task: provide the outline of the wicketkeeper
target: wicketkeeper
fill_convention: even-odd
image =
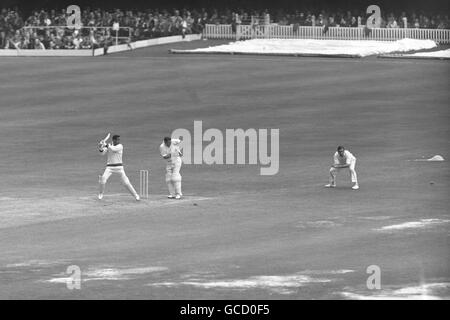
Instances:
[[[331,188],[336,187],[336,178],[337,172],[343,169],[349,169],[351,176],[351,180],[354,184],[351,188],[355,190],[359,189],[357,178],[357,174],[355,170],[356,161],[356,157],[342,146],[339,146],[336,152],[333,157],[334,163],[330,169],[330,183],[325,186]]]
[[[160,153],[163,158],[167,161],[166,168],[166,173],[165,177],[166,183],[168,187],[169,192],[168,199],[181,199],[182,195],[181,188],[181,182],[182,178],[180,172],[181,167],[182,163],[182,153],[180,149],[180,145],[181,141],[178,139],[172,139],[169,137],[165,137],[162,144],[160,146]]]

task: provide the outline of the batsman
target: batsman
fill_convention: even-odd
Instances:
[[[120,136],[115,134],[112,138],[112,144],[108,144],[107,141],[111,135],[109,133],[105,139],[101,140],[98,145],[98,149],[101,155],[107,155],[107,165],[103,175],[99,177],[99,190],[98,199],[101,200],[104,194],[106,182],[112,174],[116,174],[120,175],[122,183],[127,189],[132,196],[139,202],[140,198],[125,173],[122,161],[123,150],[123,146],[120,142]]]
[[[181,141],[178,139],[173,139],[169,137],[164,137],[162,144],[160,146],[160,153],[163,158],[167,161],[166,166],[166,173],[165,178],[166,182],[169,192],[168,199],[181,199],[182,195],[181,186],[181,182],[182,178],[180,172],[181,167],[182,163],[182,153],[180,149],[180,145]]]

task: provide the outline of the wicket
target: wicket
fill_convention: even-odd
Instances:
[[[140,170],[140,191],[139,189],[140,194],[139,194],[141,198],[149,199],[148,198],[148,170]]]

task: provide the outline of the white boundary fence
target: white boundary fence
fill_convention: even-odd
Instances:
[[[236,39],[236,33],[232,31],[232,26],[230,25],[218,25],[206,24],[204,29],[203,32],[203,37],[205,38],[218,39]]]
[[[172,43],[183,42],[187,42],[201,39],[201,34],[190,34],[185,36],[185,38],[179,35],[177,36],[173,36],[157,38],[150,39],[146,40],[142,40],[128,44],[124,44],[116,46],[112,46],[108,48],[108,54],[113,53],[131,50],[152,46]],[[95,49],[98,50],[104,50],[102,49]]]
[[[236,26],[236,32],[233,32],[231,25],[215,25],[207,24],[203,32],[203,37],[210,39],[252,39],[256,38],[291,39],[312,39],[345,40],[367,40],[390,41],[399,40],[404,38],[421,39],[430,39],[442,44],[450,44],[450,29],[423,29],[401,28],[391,29],[393,28],[376,28],[368,30],[364,28],[344,27],[331,27],[327,30],[323,27],[300,26],[296,28],[292,25],[286,26],[274,25],[260,25],[256,26],[248,25],[240,25]]]

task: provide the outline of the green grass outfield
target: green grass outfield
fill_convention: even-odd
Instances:
[[[407,161],[439,154],[449,159],[449,62],[368,58],[356,59],[205,55],[170,55],[167,49],[210,45],[214,42],[199,41],[144,49],[96,58],[0,58],[0,299],[40,298],[87,299],[115,298],[174,299],[325,299],[380,297],[450,298],[449,219],[449,162],[419,162]],[[203,128],[278,128],[280,132],[280,172],[274,176],[259,176],[259,166],[231,166],[185,165],[182,170],[185,199],[177,202],[165,199],[164,162],[157,153],[162,138],[178,127],[193,130],[194,120],[203,120]],[[96,200],[98,175],[104,170],[105,159],[99,156],[96,144],[108,131],[120,134],[125,148],[125,169],[135,187],[139,188],[139,169],[150,169],[150,199],[137,203],[123,189],[117,177],[110,180],[104,202]],[[346,146],[356,157],[361,190],[351,191],[348,173],[338,175],[338,189],[324,189],[332,156],[338,144]],[[78,264],[82,272],[81,290],[68,290],[64,282],[66,267]],[[377,264],[381,269],[381,290],[368,291],[366,267]],[[417,221],[433,219],[427,227],[382,230],[383,227]]]

